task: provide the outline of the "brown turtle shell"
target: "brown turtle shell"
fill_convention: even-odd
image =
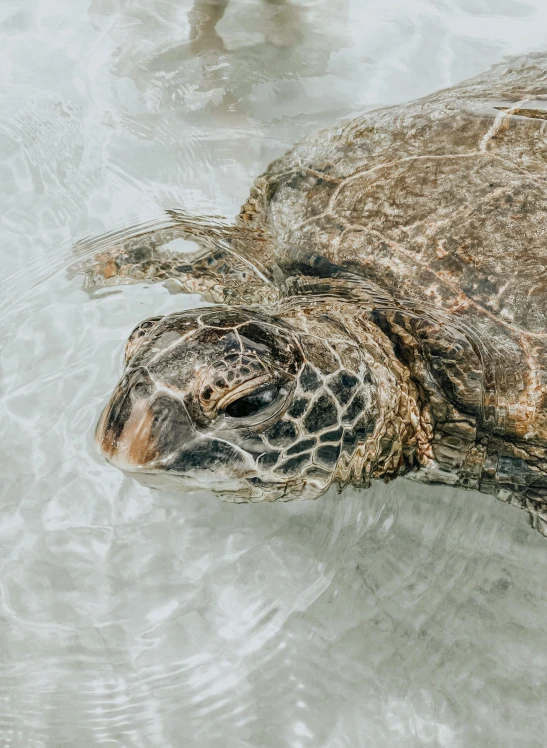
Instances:
[[[274,231],[279,266],[290,258],[317,256],[372,283],[416,313],[398,320],[416,336],[449,397],[464,411],[479,417],[494,432],[544,444],[547,440],[547,353],[545,344],[547,327],[547,55],[533,55],[499,64],[489,73],[413,103],[374,111],[311,136],[272,164],[257,181],[241,214],[244,220],[267,225]]]

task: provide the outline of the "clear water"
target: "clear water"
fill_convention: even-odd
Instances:
[[[332,493],[313,503],[233,506],[203,494],[163,494],[145,489],[103,464],[91,449],[91,435],[97,415],[120,370],[123,341],[135,323],[144,317],[200,303],[196,297],[170,296],[163,287],[128,287],[89,298],[65,273],[74,240],[160,216],[163,208],[181,206],[190,212],[235,215],[255,176],[297,139],[343,115],[421,95],[484,70],[504,56],[547,46],[547,6],[544,0],[301,0],[294,4],[232,0],[214,35],[190,43],[189,2],[162,0],[4,0],[0,6],[0,135],[2,356],[0,562],[0,745],[26,748],[74,746],[327,747],[444,746],[457,748],[544,747],[547,728],[546,541],[528,527],[525,514],[479,495],[400,482],[363,492]]]

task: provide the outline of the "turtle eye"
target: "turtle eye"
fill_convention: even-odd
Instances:
[[[268,385],[234,401],[227,406],[225,413],[229,416],[236,418],[240,418],[252,416],[271,405],[276,399],[280,391],[278,385]]]

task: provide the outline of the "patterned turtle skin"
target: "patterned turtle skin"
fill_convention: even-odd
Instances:
[[[147,320],[136,328],[127,344],[125,372],[97,425],[96,439],[99,450],[112,464],[157,486],[206,487],[235,502],[316,497],[332,484],[366,486],[375,478],[389,480],[398,476],[478,490],[528,509],[535,527],[547,535],[547,55],[539,54],[505,61],[486,74],[413,103],[371,112],[313,135],[271,165],[256,181],[236,223],[191,218],[175,210],[164,224],[108,237],[83,248],[91,258],[80,264],[89,287],[131,282],[167,282],[172,291],[198,292],[219,305]],[[175,237],[189,237],[203,248],[188,258],[165,246]]]

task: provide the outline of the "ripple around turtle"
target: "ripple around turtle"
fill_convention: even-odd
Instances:
[[[543,0],[488,2],[390,0],[387,4],[322,0],[304,4],[231,3],[219,27],[226,49],[190,53],[188,7],[175,2],[98,2],[32,3],[7,7],[0,24],[0,57],[11,79],[0,95],[2,150],[2,356],[0,526],[0,744],[14,748],[102,745],[147,748],[188,745],[212,747],[468,746],[541,748],[545,745],[546,621],[545,540],[527,526],[524,514],[486,497],[400,481],[359,493],[350,489],[310,503],[232,506],[205,495],[158,494],[126,480],[95,457],[91,437],[97,414],[119,373],[124,340],[139,319],[199,304],[198,297],[171,296],[161,287],[125,287],[90,297],[64,275],[75,238],[99,234],[159,216],[166,207],[182,207],[191,214],[236,214],[255,175],[305,133],[352,112],[421,95],[483,70],[504,55],[546,45],[547,11]],[[279,25],[284,13],[292,14],[291,24]]]

